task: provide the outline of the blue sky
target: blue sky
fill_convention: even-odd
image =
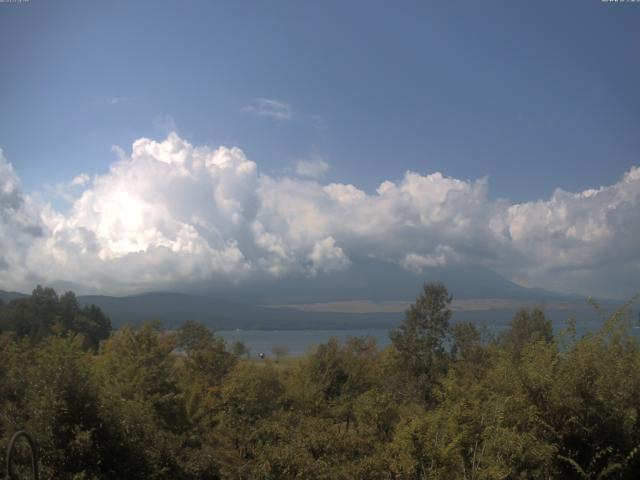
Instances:
[[[28,192],[73,178],[78,172],[104,173],[114,158],[111,148],[115,143],[126,149],[139,137],[162,138],[172,119],[180,135],[195,143],[238,145],[267,173],[282,172],[298,159],[322,156],[332,167],[327,178],[353,183],[371,192],[385,179],[399,179],[407,169],[423,173],[438,171],[463,180],[490,177],[491,195],[521,201],[547,197],[557,186],[573,191],[612,183],[638,161],[640,120],[640,5],[607,4],[599,1],[527,2],[499,1],[467,2],[299,2],[117,1],[101,2],[32,0],[25,4],[0,4],[0,59],[2,66],[0,97],[0,144]],[[260,97],[290,104],[293,113],[290,121],[257,116],[242,110]]]
[[[521,285],[625,298],[640,289],[640,45],[640,2],[567,1],[271,2],[32,0],[0,3],[0,289],[29,290],[38,282],[88,293],[124,293],[175,288],[189,282],[241,282],[252,277],[317,276],[348,269],[364,257],[389,262],[416,273],[449,265],[481,265]]]

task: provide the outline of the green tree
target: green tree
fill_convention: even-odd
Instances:
[[[447,362],[446,341],[449,335],[449,321],[452,315],[450,307],[452,299],[443,283],[429,283],[423,285],[423,292],[405,312],[405,319],[398,329],[391,331],[390,337],[398,355],[399,362],[408,373],[417,380],[427,402],[432,402],[435,396],[433,391],[446,369]]]
[[[221,402],[218,408],[218,424],[215,429],[216,441],[216,455],[219,459],[221,472],[225,478],[272,478],[268,476],[259,476],[252,472],[265,440],[265,426],[281,406],[284,388],[272,363],[268,361],[262,365],[251,362],[238,362],[227,378],[222,388]]]
[[[114,463],[110,463],[110,468],[127,468],[127,474],[121,474],[120,478],[179,478],[181,474],[179,458],[179,453],[183,448],[184,434],[190,427],[185,411],[184,398],[175,374],[173,351],[176,343],[172,336],[158,330],[148,323],[138,328],[124,327],[103,344],[100,355],[96,360],[95,370],[100,388],[101,405],[105,421],[114,431],[113,436],[123,438],[119,444],[112,445]]]
[[[243,355],[249,356],[249,351],[245,344],[241,341],[238,340],[233,343],[231,349],[232,353],[238,357],[240,357],[245,356]]]
[[[91,369],[91,358],[82,348],[82,338],[77,337],[50,337],[31,350],[31,362],[28,366],[23,364],[19,370],[27,385],[18,401],[11,420],[12,426],[7,430],[9,434],[20,428],[24,428],[32,434],[36,441],[41,462],[41,473],[44,478],[96,478],[101,474],[106,457],[111,453],[104,450],[108,433],[100,413],[98,391]],[[13,389],[21,383],[14,378]]]
[[[19,338],[27,337],[34,343],[52,334],[52,328],[56,322],[58,317],[58,297],[55,291],[50,288],[45,288],[39,285],[33,291],[31,296],[29,297],[12,300],[9,304],[2,308],[2,314],[0,320],[3,331],[11,331]]]
[[[175,346],[184,352],[183,366],[191,382],[197,383],[198,387],[205,390],[220,385],[224,376],[232,369],[237,360],[234,355],[227,351],[224,339],[215,335],[210,329],[196,322],[187,321],[178,330],[175,337]]]
[[[12,331],[17,338],[27,337],[35,343],[51,335],[72,334],[81,334],[84,340],[85,349],[91,349],[97,351],[100,341],[107,339],[111,332],[111,321],[97,306],[91,305],[81,308],[74,292],[67,292],[59,297],[53,289],[38,286],[29,297],[14,300],[0,309],[0,331]]]
[[[541,342],[548,343],[553,340],[553,330],[551,321],[545,315],[543,310],[539,308],[535,308],[530,310],[521,307],[515,314],[511,321],[510,328],[501,334],[499,340],[504,346],[518,354],[520,353],[525,345],[531,342]]]

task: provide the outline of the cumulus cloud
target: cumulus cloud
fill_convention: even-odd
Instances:
[[[300,176],[314,178],[320,178],[329,171],[330,165],[325,161],[321,158],[313,158],[308,160],[300,160],[295,163],[295,173]]]
[[[116,148],[117,157],[108,173],[90,178],[81,175],[74,179],[70,209],[62,213],[24,193],[12,167],[0,154],[0,288],[29,289],[37,282],[74,287],[78,291],[125,293],[163,288],[204,281],[241,282],[251,276],[326,275],[352,267],[358,258],[369,257],[395,263],[413,272],[454,264],[478,264],[487,266],[522,284],[599,295],[628,295],[640,286],[640,259],[637,253],[637,240],[640,236],[640,168],[632,168],[615,184],[575,193],[558,190],[548,199],[516,204],[488,199],[488,179],[461,180],[434,173],[406,172],[399,180],[382,182],[375,193],[367,193],[352,184],[334,183],[323,184],[314,178],[273,177],[259,173],[257,165],[239,148],[195,146],[171,132],[163,142],[145,138],[135,141],[130,152]]]
[[[85,185],[90,180],[90,176],[84,173],[83,173],[74,177],[69,184],[70,187],[81,187]]]
[[[256,98],[252,103],[243,107],[242,111],[264,117],[270,117],[279,120],[291,120],[293,117],[293,110],[290,104],[277,100],[265,98]]]
[[[447,264],[456,263],[456,255],[454,251],[450,246],[444,245],[438,245],[435,249],[434,253],[425,255],[419,254],[413,252],[409,253],[400,261],[400,265],[409,270],[419,274],[424,272],[425,269],[429,268],[446,266]]]
[[[41,240],[45,236],[43,218],[46,214],[46,210],[42,210],[22,193],[20,182],[13,168],[6,160],[0,148],[0,276],[8,286],[14,284],[21,286],[23,282],[34,278],[34,273],[29,264],[30,247]]]
[[[351,262],[346,256],[341,248],[337,246],[334,238],[330,236],[315,243],[309,256],[312,263],[311,272],[314,274],[318,272],[324,272],[328,273],[335,270],[342,270],[348,268]]]

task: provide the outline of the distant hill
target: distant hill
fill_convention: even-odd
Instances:
[[[12,300],[26,297],[27,295],[23,293],[15,292],[9,292],[0,290],[0,299],[2,302],[7,303],[11,301]]]
[[[193,320],[207,325],[217,330],[244,329],[265,329],[269,330],[290,329],[332,329],[355,328],[387,328],[398,323],[402,316],[392,313],[375,313],[366,315],[347,313],[327,314],[323,312],[304,312],[283,308],[271,308],[230,302],[208,297],[166,292],[155,292],[145,294],[122,297],[98,296],[78,296],[79,301],[83,304],[95,304],[109,315],[116,326],[127,323],[136,324],[149,320],[160,320],[166,328],[174,328],[186,320]]]
[[[536,288],[524,288],[485,268],[479,267],[459,267],[433,268],[422,274],[412,273],[390,263],[365,259],[357,262],[346,271],[312,277],[293,277],[281,279],[256,278],[238,285],[218,284],[201,285],[186,292],[155,292],[121,297],[97,295],[77,296],[81,304],[96,304],[109,316],[116,327],[126,323],[137,324],[149,320],[160,320],[166,328],[174,328],[186,320],[199,321],[217,330],[248,329],[281,330],[290,329],[334,329],[391,328],[402,320],[404,306],[416,298],[423,282],[440,281],[445,283],[454,297],[454,320],[474,320],[486,324],[507,323],[519,306],[546,305],[548,314],[555,320],[563,321],[570,317],[596,319],[598,314],[587,305],[586,299],[576,295],[568,295]],[[0,291],[0,299],[7,301],[25,296],[21,293]],[[621,302],[603,301],[603,305],[609,309]],[[344,304],[356,307],[340,311]]]
[[[208,297],[168,292],[154,292],[144,294],[120,297],[96,295],[78,295],[78,301],[83,305],[94,304],[102,309],[111,319],[115,328],[127,324],[139,324],[151,320],[159,320],[165,328],[174,329],[187,320],[197,321],[217,330],[250,329],[283,330],[288,329],[321,329],[370,328],[388,328],[398,323],[401,317],[397,314],[389,313],[376,313],[364,315],[348,313],[328,314],[321,312],[308,313],[290,309],[269,308],[229,302]],[[29,296],[23,293],[0,291],[0,298],[4,303]]]
[[[255,277],[238,285],[214,284],[189,292],[209,296],[213,296],[240,303],[271,305],[278,304],[324,302],[351,300],[394,301],[412,300],[418,295],[424,282],[442,281],[455,299],[473,299],[492,298],[541,301],[560,300],[581,301],[584,297],[553,292],[538,288],[525,288],[510,281],[488,268],[476,266],[455,266],[431,268],[422,273],[414,273],[389,262],[364,258],[355,260],[353,265],[347,270],[325,274],[319,274],[313,277],[292,276],[281,279]]]

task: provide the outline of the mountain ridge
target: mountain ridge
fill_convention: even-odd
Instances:
[[[524,306],[549,305],[558,317],[585,309],[587,301],[578,295],[569,295],[537,288],[524,288],[488,269],[480,267],[458,267],[434,268],[422,274],[410,272],[395,265],[368,259],[346,271],[312,277],[295,277],[265,281],[259,278],[239,285],[206,285],[192,291],[153,291],[121,296],[97,295],[77,295],[82,305],[95,304],[108,314],[116,327],[129,323],[137,324],[150,320],[160,320],[166,328],[173,328],[186,320],[198,321],[218,330],[233,329],[259,329],[263,330],[308,329],[392,328],[402,320],[404,308],[417,297],[424,282],[441,281],[446,284],[454,299],[454,318],[463,320],[470,319],[480,321],[508,321],[516,309]],[[27,296],[20,292],[0,292],[0,299],[6,301]]]

